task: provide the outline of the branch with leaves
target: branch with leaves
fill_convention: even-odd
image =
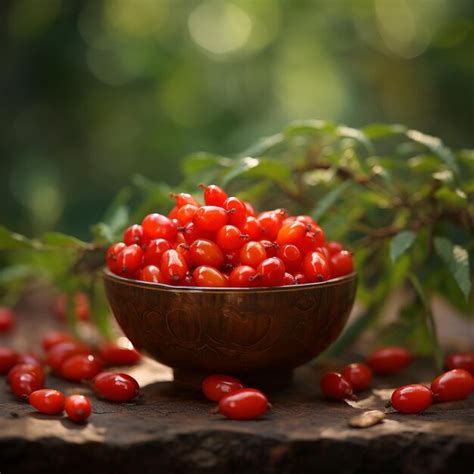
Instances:
[[[180,191],[196,192],[198,183],[216,183],[243,198],[260,204],[261,209],[286,207],[293,213],[308,213],[324,225],[328,238],[340,240],[353,249],[360,278],[359,298],[368,310],[343,335],[331,349],[334,354],[355,341],[362,331],[379,323],[388,295],[397,288],[410,289],[413,296],[389,331],[382,327],[381,338],[394,343],[399,337],[422,353],[432,353],[439,362],[441,355],[430,305],[432,294],[441,295],[468,317],[472,317],[473,297],[471,289],[472,273],[468,257],[474,246],[474,150],[451,151],[439,139],[399,125],[372,125],[359,130],[324,121],[310,120],[291,124],[279,133],[262,139],[238,156],[228,157],[206,153],[196,153],[182,160],[183,183],[179,187]],[[92,240],[87,243],[63,234],[49,233],[37,239],[27,239],[0,226],[0,251],[6,254],[7,265],[0,273],[4,300],[20,294],[32,279],[43,278],[69,294],[79,288],[94,295],[97,327],[108,335],[106,304],[99,283],[98,272],[103,264],[103,252],[109,244],[120,239],[124,228],[131,222],[138,222],[149,212],[167,212],[172,206],[169,186],[137,176],[115,198],[103,220],[92,227]]]

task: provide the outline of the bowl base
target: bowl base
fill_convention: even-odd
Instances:
[[[246,386],[269,391],[274,390],[279,390],[287,388],[291,386],[293,381],[293,369],[259,372],[255,372],[243,374],[228,374],[236,377],[242,381]],[[174,381],[175,388],[193,391],[201,391],[201,386],[202,380],[210,373],[181,369],[173,369]]]

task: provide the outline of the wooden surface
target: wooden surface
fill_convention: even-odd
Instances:
[[[318,386],[319,370],[306,367],[297,370],[293,387],[284,391],[268,394],[274,409],[261,419],[248,422],[229,421],[208,412],[213,405],[197,394],[175,391],[169,369],[150,360],[128,371],[141,383],[143,396],[134,403],[117,404],[100,401],[93,397],[93,413],[87,425],[75,425],[63,417],[49,417],[38,414],[28,405],[14,400],[5,384],[0,384],[0,473],[60,471],[70,473],[113,472],[194,473],[228,472],[259,473],[304,473],[308,472],[355,473],[472,473],[474,469],[474,397],[466,401],[434,406],[421,415],[405,415],[389,412],[383,424],[362,430],[351,428],[347,424],[350,417],[365,409],[382,408],[392,388],[403,383],[428,381],[432,374],[421,361],[397,377],[376,379],[374,392],[366,392],[354,406],[322,400]],[[26,349],[34,346],[33,341],[53,323],[44,306],[25,306],[19,315],[19,326],[12,337],[0,339],[0,344]],[[48,376],[47,386],[60,388],[69,393],[87,393],[89,389]]]

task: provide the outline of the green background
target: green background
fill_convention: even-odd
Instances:
[[[189,153],[200,149],[229,155],[245,148],[259,136],[276,132],[289,120],[312,117],[333,120],[357,127],[373,122],[401,123],[441,137],[453,148],[473,147],[474,99],[474,3],[470,0],[237,0],[231,1],[123,0],[20,0],[0,2],[1,55],[0,60],[0,212],[2,223],[28,235],[53,228],[87,238],[89,225],[98,220],[116,191],[136,173],[174,185],[180,181],[178,160]]]

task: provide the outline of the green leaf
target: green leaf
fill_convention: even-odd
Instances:
[[[236,161],[236,163],[224,176],[221,181],[222,185],[224,186],[228,185],[231,181],[245,173],[253,168],[256,168],[260,163],[260,159],[254,158],[247,156]]]
[[[286,136],[290,137],[300,135],[314,135],[322,133],[332,134],[336,133],[337,129],[336,125],[332,122],[321,120],[307,119],[309,120],[294,121],[286,128],[284,132]]]
[[[403,231],[394,236],[390,243],[390,258],[393,263],[405,252],[411,247],[416,238],[416,234],[411,231]]]
[[[447,239],[442,237],[436,237],[434,242],[436,251],[445,263],[458,284],[466,299],[468,299],[471,288],[469,265],[469,256],[466,249],[458,245],[453,245],[453,243]]]
[[[84,249],[88,247],[87,243],[73,236],[57,232],[50,232],[43,234],[41,239],[44,244],[55,247],[67,249]]]
[[[285,142],[285,136],[282,132],[274,135],[263,138],[259,140],[253,145],[245,150],[240,156],[246,157],[249,156],[260,156],[269,152],[273,148]]]
[[[362,132],[370,139],[376,139],[394,136],[406,133],[406,127],[402,125],[396,124],[371,124],[362,128]]]
[[[33,248],[40,246],[40,243],[34,240],[29,239],[24,236],[9,230],[9,229],[2,225],[0,225],[0,250],[11,250]]]
[[[340,126],[337,130],[337,135],[341,137],[347,138],[351,138],[357,141],[363,145],[369,152],[373,152],[374,148],[372,143],[370,139],[366,136],[364,132],[358,129],[353,128],[345,126]]]
[[[344,181],[338,185],[325,195],[318,203],[313,213],[312,212],[313,218],[317,221],[321,219],[321,218],[326,212],[337,200],[344,191],[352,185],[352,183],[348,181]]]
[[[203,152],[197,152],[199,153],[194,153],[185,157],[181,165],[184,175],[192,180],[194,184],[198,184],[199,181],[207,181],[204,177],[215,174],[217,169],[224,167],[225,168],[233,164],[231,159],[215,154]]]

